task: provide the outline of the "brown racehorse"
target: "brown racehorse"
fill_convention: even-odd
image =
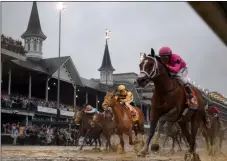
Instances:
[[[206,143],[206,147],[208,151],[209,155],[214,155],[215,153],[215,146],[214,146],[216,141],[219,136],[220,128],[219,117],[215,112],[211,110],[212,109],[208,107],[207,112],[209,117],[211,121],[211,126],[207,129],[209,130],[203,130],[203,127],[202,129],[202,133],[205,138]],[[223,141],[220,137],[220,144],[222,144],[222,140]],[[221,151],[221,146],[220,149]]]
[[[158,56],[155,56],[154,50],[151,48],[151,54],[145,55],[143,60],[140,64],[140,74],[137,79],[137,85],[141,87],[145,87],[150,81],[153,81],[155,88],[153,96],[151,100],[152,106],[152,112],[150,121],[150,125],[149,134],[146,142],[144,147],[138,154],[138,156],[145,156],[148,151],[150,142],[154,134],[157,123],[160,117],[174,112],[176,116],[174,120],[166,120],[169,121],[178,122],[183,134],[186,138],[189,144],[189,151],[185,155],[185,161],[199,161],[200,159],[199,155],[195,153],[196,147],[196,138],[197,130],[201,124],[207,130],[206,124],[205,113],[205,102],[201,94],[197,89],[193,88],[198,102],[198,107],[192,106],[194,107],[186,105],[187,98],[184,87],[179,83],[171,77],[166,67]],[[191,126],[190,133],[187,124],[189,122],[191,122]]]
[[[105,112],[102,113],[98,112],[93,116],[93,121],[97,122],[95,123],[100,123],[103,127],[103,133],[102,133],[103,135],[106,139],[106,151],[110,151],[111,149],[113,152],[113,148],[111,144],[111,136],[114,134],[116,134],[116,131],[117,125],[114,119],[113,118],[113,114],[111,110],[107,109],[106,108]]]
[[[142,134],[143,135],[142,140],[143,143],[144,139],[144,126],[145,120],[143,112],[138,108],[136,107],[134,107],[136,110],[139,116],[139,120],[134,122],[133,120],[132,122],[132,115],[129,109],[128,109],[122,104],[118,103],[114,95],[114,90],[110,88],[106,95],[104,101],[102,105],[103,109],[108,109],[106,108],[111,107],[114,115],[114,118],[117,124],[117,133],[120,139],[120,144],[124,152],[124,146],[123,133],[129,136],[129,144],[132,145],[134,144],[132,140],[132,131],[136,132],[135,133],[136,140],[138,139],[137,136],[138,132]],[[136,127],[136,128],[133,127],[137,126]]]

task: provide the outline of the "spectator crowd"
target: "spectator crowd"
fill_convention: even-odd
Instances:
[[[57,108],[57,102],[55,101],[49,101],[47,102],[44,100],[32,97],[30,100],[29,98],[18,94],[19,95],[13,95],[15,94],[10,95],[10,96],[3,92],[2,91],[1,100],[2,100],[1,102],[2,108],[7,108],[20,109],[31,110],[35,110],[37,107],[38,106],[53,108]],[[73,107],[68,105],[60,104],[60,110],[67,111],[74,111],[74,109]]]
[[[33,144],[46,145],[54,144],[57,145],[69,145],[69,144],[73,145],[75,144],[76,134],[78,133],[78,129],[76,128],[71,128],[71,127],[70,123],[69,126],[65,128],[46,126],[48,125],[40,125],[42,126],[34,125],[27,125],[29,126],[20,125],[20,123],[15,123],[9,124],[11,123],[7,123],[2,125],[2,137],[8,138],[6,139],[1,139],[3,140],[3,144],[15,144],[13,145],[20,144],[30,144],[35,145]]]

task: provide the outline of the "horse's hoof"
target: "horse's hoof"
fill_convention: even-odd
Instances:
[[[186,154],[185,152],[184,160],[187,161],[193,161],[193,158],[191,153],[187,152]]]
[[[183,150],[181,149],[176,150],[179,152],[180,152]]]
[[[134,145],[139,143],[139,140],[135,140],[133,143]]]
[[[201,160],[198,154],[196,153],[194,153],[193,156],[194,161],[201,161]]]
[[[137,153],[137,156],[140,157],[145,157],[148,153],[148,148],[145,147]]]
[[[175,153],[175,151],[176,150],[172,149],[171,148],[170,153],[174,154],[172,153]]]
[[[117,150],[118,155],[119,154],[123,154],[124,152],[123,148],[122,147],[120,144],[117,144],[116,148]]]
[[[159,144],[152,144],[151,147],[151,151],[157,152],[157,150],[158,152],[160,148]]]
[[[146,156],[146,152],[139,151],[137,154],[137,157],[145,157]]]
[[[94,149],[98,152],[100,152],[102,150],[99,148]]]

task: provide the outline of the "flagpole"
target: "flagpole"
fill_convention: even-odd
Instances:
[[[106,38],[105,36],[106,41],[106,45],[108,45],[108,30],[106,28]],[[108,92],[107,77],[107,70],[106,73],[106,92]]]
[[[107,28],[106,30],[106,37],[105,35],[106,41],[106,45],[108,45],[108,39],[109,41],[111,34],[111,30],[110,32]],[[106,73],[106,91],[108,91],[107,77],[107,70]]]

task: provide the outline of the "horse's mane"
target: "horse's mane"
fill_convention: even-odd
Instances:
[[[149,54],[148,56],[151,57],[155,58],[164,68],[166,71],[169,77],[172,78],[172,77],[167,67],[162,61],[160,57],[156,55]]]

